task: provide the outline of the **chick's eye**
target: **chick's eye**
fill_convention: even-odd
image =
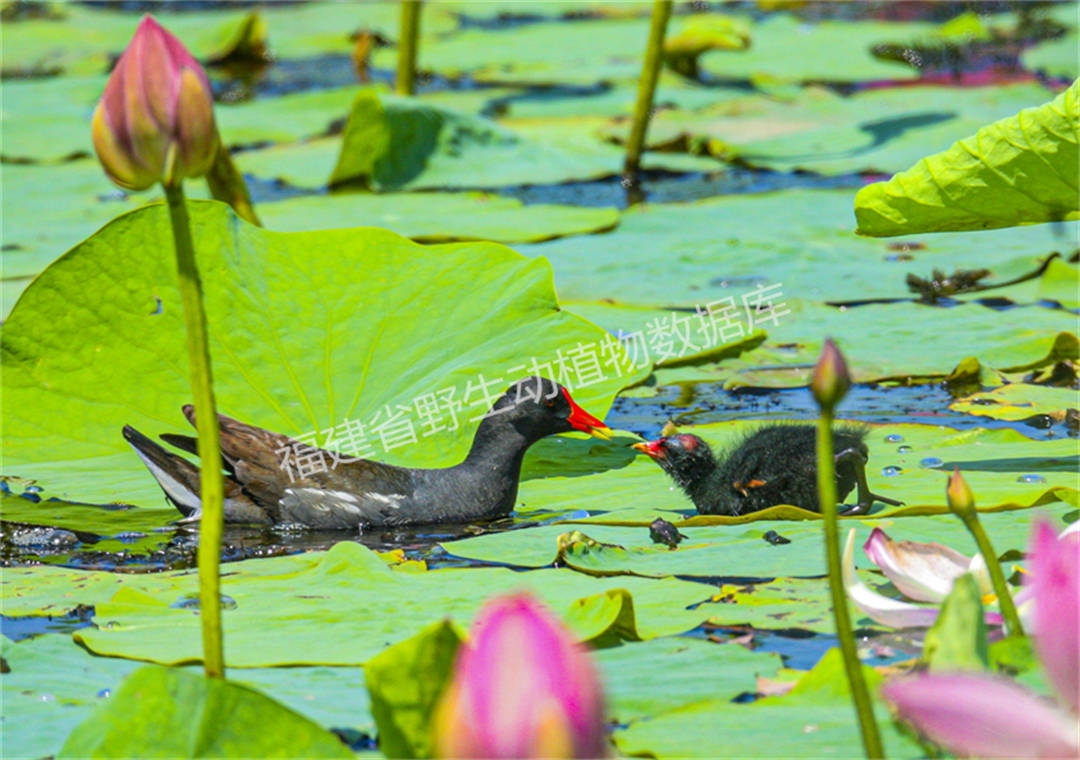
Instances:
[[[550,399],[545,401],[545,405],[550,408],[554,408],[556,404],[554,400]]]

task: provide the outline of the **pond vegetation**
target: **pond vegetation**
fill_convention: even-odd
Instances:
[[[0,537],[4,757],[149,756],[938,756],[1074,752],[1076,736],[1079,341],[1080,105],[1076,2],[376,3],[19,2],[3,3],[2,438]],[[436,478],[467,457],[481,419],[510,384],[535,374],[562,384],[528,403],[560,418],[512,453],[513,502],[482,495],[459,522],[400,520],[401,478]],[[767,424],[799,422],[817,442],[773,452],[810,498],[757,510],[700,508],[657,464],[663,437],[730,457]],[[220,524],[216,430],[190,424],[216,409],[282,446],[277,454],[224,447],[226,517],[272,482],[289,497],[358,513],[359,529],[326,531],[297,511],[266,524]],[[344,490],[333,471],[365,459],[386,463],[381,481]],[[125,425],[166,442],[159,465],[127,446]],[[730,505],[782,475],[758,467],[735,480]],[[833,453],[831,431],[848,424],[854,444]],[[192,504],[176,498],[179,471]]]

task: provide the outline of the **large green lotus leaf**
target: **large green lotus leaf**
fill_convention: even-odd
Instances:
[[[508,243],[535,242],[561,237],[609,230],[618,223],[618,212],[609,208],[588,208],[549,204],[524,205],[516,199],[478,193],[443,193],[376,195],[367,192],[292,198],[257,205],[265,227],[281,231],[335,229],[357,225],[380,226],[420,242],[487,240]],[[86,159],[55,166],[5,165],[2,180],[5,213],[0,225],[6,248],[0,255],[3,283],[12,289],[3,293],[1,317],[5,317],[31,279],[61,254],[95,232],[108,219],[160,195],[159,191],[127,195],[108,182],[97,161]],[[190,197],[204,197],[209,194],[203,182],[187,183]]]
[[[1060,231],[1050,227],[1015,228],[986,232],[979,236],[957,233],[905,239],[895,244],[851,235],[852,190],[793,190],[774,193],[730,196],[690,203],[642,205],[623,212],[618,230],[611,234],[518,248],[527,255],[543,255],[553,263],[560,299],[571,302],[592,302],[606,298],[634,306],[695,306],[733,295],[737,303],[756,288],[782,282],[785,297],[828,302],[861,302],[877,299],[912,299],[904,280],[909,273],[927,277],[933,269],[990,269],[989,282],[1001,282],[1037,268],[1041,258],[1068,245],[1063,241],[1080,234],[1080,225],[1068,224]],[[1042,295],[1017,293],[1022,303],[1038,300]],[[801,339],[812,333],[800,320]]]
[[[119,684],[139,664],[127,659],[95,656],[73,642],[70,636],[49,634],[14,642],[5,638],[0,641],[0,650],[10,669],[0,681],[3,690],[5,757],[43,757],[57,754],[70,731],[90,714]],[[230,679],[253,687],[326,727],[354,729],[372,734],[374,730],[362,670],[355,667],[316,667],[243,669],[229,672]]]
[[[919,160],[915,165],[886,182],[870,184],[856,195],[855,210],[859,233],[876,237],[946,231],[987,229],[1017,225],[1080,219],[1080,79],[1049,103],[1022,111],[989,125],[941,152]]]
[[[803,170],[826,174],[845,174],[855,172],[896,172],[912,165],[930,151],[943,149],[991,121],[1015,114],[1019,109],[1044,103],[1050,93],[1036,84],[1017,84],[991,88],[948,88],[944,87],[868,89],[846,97],[824,88],[807,88],[792,99],[780,99],[764,94],[755,94],[694,111],[660,110],[649,129],[649,146],[674,142],[679,136],[704,146],[711,154],[774,170]],[[629,132],[628,123],[610,126],[607,133],[619,141]]]
[[[554,563],[592,575],[636,575],[650,577],[714,578],[718,577],[769,578],[786,576],[803,577],[824,575],[824,542],[821,521],[794,522],[770,519],[743,525],[694,526],[680,523],[680,531],[688,537],[674,551],[652,542],[644,520],[639,528],[597,524],[553,525],[480,536],[441,544],[449,554],[473,560],[534,568],[549,566]],[[976,551],[972,540],[960,522],[950,515],[933,515],[914,518],[891,517],[875,520],[842,520],[842,528],[857,527],[860,541],[867,539],[872,528],[878,525],[898,539],[939,540],[971,555]],[[1032,514],[1024,509],[983,514],[982,521],[998,552],[1025,547]],[[592,543],[584,538],[559,551],[558,538],[578,527]],[[1058,514],[1074,509],[1072,505],[1060,502],[1039,511],[1048,514]],[[790,540],[788,544],[774,545],[762,538],[770,530]],[[858,563],[864,567],[873,567],[863,559]],[[623,517],[620,511],[610,516]]]
[[[595,578],[568,570],[541,570],[524,574],[501,568],[475,568],[416,572],[391,570],[382,559],[359,544],[344,541],[327,551],[269,561],[232,563],[222,581],[222,592],[237,603],[224,614],[227,665],[244,668],[288,664],[359,664],[423,626],[447,616],[468,620],[490,595],[527,588],[564,617],[571,629],[584,641],[617,631],[620,636],[645,639],[682,632],[700,623],[704,616],[688,608],[710,595],[707,586],[673,579]],[[174,664],[199,661],[202,652],[197,610],[169,606],[195,592],[195,575],[121,576],[53,568],[19,568],[3,574],[5,613],[38,612],[47,598],[53,610],[92,602],[99,629],[80,629],[75,638],[95,653]],[[264,635],[269,626],[275,634],[269,639]]]
[[[1059,388],[1023,383],[1010,383],[986,392],[982,392],[958,399],[949,405],[951,410],[997,419],[1022,420],[1038,414],[1045,414],[1061,418],[1065,410],[1080,408],[1080,394],[1077,390],[1069,388]]]
[[[1034,441],[1015,431],[978,429],[961,432],[933,425],[874,425],[869,435],[868,479],[875,493],[905,501],[907,506],[882,508],[874,513],[877,517],[946,513],[944,493],[947,472],[958,465],[976,493],[982,509],[1018,509],[1062,500],[1075,504],[1077,454],[1075,440]],[[674,510],[693,510],[693,505],[647,457],[639,456],[632,463],[584,477],[560,475],[555,441],[538,444],[534,455],[551,460],[550,469],[520,484],[518,516],[529,517],[533,510],[590,510],[589,523],[647,525],[655,517]],[[723,451],[760,424],[751,420],[684,428],[703,437],[716,450]],[[757,513],[737,517],[693,516],[690,525],[729,525],[773,519],[796,520],[814,519],[814,514],[786,506],[778,513]],[[940,458],[943,464],[935,468],[920,466],[923,459]],[[881,474],[884,467],[899,467],[899,473],[890,477]],[[902,435],[903,443],[884,441],[886,435]],[[581,451],[575,446],[566,458],[581,457]],[[550,562],[555,545],[545,547]],[[909,446],[911,451],[898,452],[900,445]],[[1027,475],[1038,476],[1033,480],[1020,478]]]
[[[414,397],[454,386],[463,400],[468,382],[497,381],[493,396],[526,372],[521,366],[534,357],[543,363],[579,343],[596,344],[606,334],[580,318],[558,310],[547,263],[528,260],[492,242],[423,247],[385,230],[370,228],[300,233],[277,233],[243,224],[221,203],[195,202],[190,205],[209,321],[219,410],[289,435],[325,430],[347,419],[368,421],[389,403],[411,405]],[[5,474],[40,480],[52,495],[81,500],[161,503],[158,488],[120,436],[121,425],[130,423],[150,434],[185,428],[179,406],[190,398],[182,322],[168,242],[168,221],[163,205],[151,205],[117,218],[38,276],[9,317],[2,332],[5,450]],[[441,466],[460,460],[471,441],[474,423],[430,436],[417,427],[417,444],[397,447],[378,457],[412,465]],[[579,389],[579,404],[602,416],[619,387],[638,378],[628,374]],[[474,391],[469,404],[487,405]]]
[[[377,100],[371,91],[356,99],[351,128],[347,127],[344,138],[335,136],[244,152],[236,155],[236,163],[243,171],[265,178],[280,179],[298,187],[317,188],[333,183],[365,182],[379,189],[406,189],[483,188],[513,185],[549,184],[611,176],[620,172],[625,151],[592,135],[596,121],[551,120],[516,130],[489,120],[412,98],[388,97]],[[684,171],[716,168],[715,160],[679,154],[650,152],[643,157],[642,168]]]
[[[4,132],[3,156],[6,174],[12,161],[35,161],[62,160],[78,155],[91,155],[90,119],[103,91],[106,79],[104,75],[79,77],[61,77],[45,80],[5,81],[2,120]],[[5,199],[5,203],[10,202],[10,196]],[[5,43],[9,35],[5,33]]]
[[[617,227],[620,214],[613,208],[598,208],[548,204],[525,204],[514,198],[482,193],[405,193],[389,194],[349,193],[324,196],[307,196],[258,205],[258,211],[265,227],[282,231],[303,231],[362,225],[380,226],[419,242],[430,243],[473,240],[487,240],[506,243],[529,243],[569,236],[606,232]]]
[[[721,645],[697,639],[665,637],[638,643],[629,643],[593,652],[593,659],[598,665],[609,703],[608,717],[619,724],[627,724],[707,699],[733,698],[741,693],[755,691],[757,675],[771,677],[780,666],[779,656],[774,653],[751,652],[739,645]]]
[[[784,297],[790,313],[762,326],[769,335],[765,345],[713,364],[702,363],[655,370],[647,386],[633,389],[634,395],[652,395],[652,386],[722,380],[727,386],[792,387],[805,386],[825,336],[834,336],[843,350],[853,377],[858,382],[914,378],[923,381],[945,377],[964,357],[975,356],[986,366],[1005,371],[1076,358],[1076,316],[1066,311],[1033,306],[999,312],[974,303],[947,309],[910,302],[878,304],[841,308]],[[569,303],[567,308],[614,332],[642,332],[648,338],[649,324],[657,319],[672,320],[672,310],[635,308],[602,303]],[[697,335],[698,323],[694,313],[676,315],[689,321],[690,337]],[[739,285],[733,294],[738,305],[740,295],[753,293],[753,287]],[[701,297],[702,305],[717,296]],[[748,323],[744,316],[741,321],[745,329]]]
[[[128,676],[109,699],[99,704],[92,714],[71,733],[57,757],[252,757],[353,757],[353,753],[334,734],[256,690],[233,682],[179,669],[145,666]]]
[[[747,704],[734,703],[728,699],[714,699],[690,705],[616,730],[613,738],[623,754],[657,757],[861,757],[860,734],[838,650],[833,649],[784,696],[763,698]],[[888,757],[920,758],[926,753],[915,740],[887,718],[888,709],[875,698],[876,717]],[[882,677],[865,665],[863,670],[869,686],[876,693]]]

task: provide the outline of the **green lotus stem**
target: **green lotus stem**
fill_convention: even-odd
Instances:
[[[985,561],[995,593],[998,598],[1001,612],[1010,635],[1024,636],[1023,627],[996,554],[975,510],[971,509],[960,514],[961,519],[975,540],[977,546]]]
[[[639,85],[633,123],[627,142],[627,152],[624,167],[624,180],[631,189],[639,186],[639,175],[641,156],[644,150],[646,134],[653,106],[655,92],[663,57],[663,44],[667,26],[672,10],[672,0],[655,0],[652,11],[650,32]]]
[[[833,412],[831,407],[823,406],[818,423],[816,444],[818,488],[820,506],[824,519],[828,575],[836,628],[846,672],[860,727],[865,754],[869,758],[884,758],[884,753],[869,694],[858,657],[842,577],[837,510],[837,501],[832,434]]]
[[[201,463],[201,514],[198,559],[200,590],[200,616],[202,624],[205,672],[208,677],[224,678],[224,667],[219,567],[223,525],[223,486],[218,421],[213,392],[206,318],[203,303],[201,283],[197,268],[189,218],[181,184],[163,185],[168,205],[175,247],[179,286],[184,316],[198,438],[198,453]]]
[[[206,175],[207,184],[213,198],[228,203],[239,217],[257,226],[262,226],[253,206],[248,189],[241,173],[236,166],[227,147],[221,142],[217,150],[214,161]]]
[[[420,0],[403,0],[401,9],[396,82],[396,90],[399,94],[408,95],[414,95],[419,24],[421,5]]]

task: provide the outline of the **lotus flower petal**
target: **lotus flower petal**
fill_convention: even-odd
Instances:
[[[933,741],[960,755],[1011,758],[1021,757],[1074,758],[1080,754],[1080,724],[1065,712],[1008,679],[988,675],[955,673],[951,674],[933,674],[891,680],[882,687],[882,696],[893,704],[900,718],[908,722]]]
[[[441,757],[478,758],[594,758],[608,755],[608,740],[604,722],[603,697],[598,676],[584,647],[532,597],[522,594],[490,601],[480,613],[472,629],[470,641],[460,648],[451,685],[441,701],[434,720],[436,754]]]
[[[1071,533],[1059,538],[1048,521],[1039,520],[1034,524],[1029,552],[1030,576],[1028,584],[1034,591],[1035,644],[1048,676],[1058,693],[1075,714],[1080,708],[1080,599],[1080,533]]]
[[[933,607],[923,607],[887,597],[875,592],[859,580],[856,573],[854,562],[855,530],[849,530],[842,561],[842,570],[844,586],[849,597],[860,610],[877,623],[894,628],[929,628],[938,616],[938,609]]]
[[[871,589],[860,581],[856,573],[854,562],[855,530],[851,529],[848,535],[842,559],[842,572],[845,589],[849,597],[862,612],[879,624],[894,628],[929,628],[935,621],[939,613],[939,608],[921,606],[884,596]],[[985,620],[990,625],[1001,625],[1002,621],[1001,614],[987,611]]]
[[[942,544],[907,541],[895,541],[879,528],[874,528],[864,547],[866,554],[904,595],[915,601],[942,602],[948,595],[956,578],[969,571],[972,559]]]

